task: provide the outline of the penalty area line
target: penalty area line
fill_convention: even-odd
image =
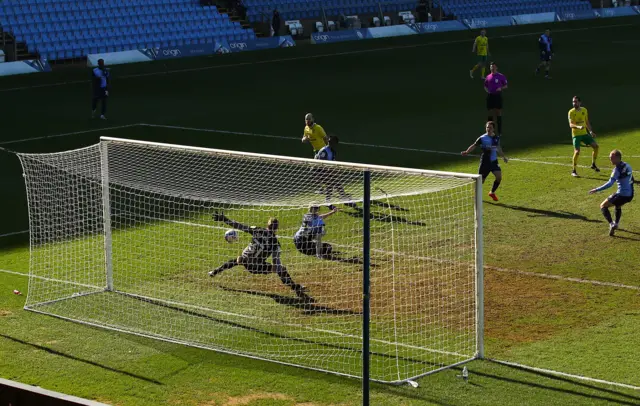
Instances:
[[[47,139],[78,135],[104,131],[115,130],[133,127],[141,125],[136,123],[137,124],[130,124],[118,126],[100,128],[64,133],[60,134],[48,135],[36,137],[13,140],[4,141],[0,142],[0,145],[6,145],[40,140]]]
[[[613,282],[606,282],[594,280],[558,275],[528,271],[517,270],[497,267],[488,265],[483,268],[488,270],[505,273],[510,273],[525,276],[527,276],[571,282],[616,288],[635,290],[640,291],[640,286],[627,285]]]
[[[289,140],[300,140],[300,138],[289,136],[284,136],[247,132],[199,128],[181,126],[141,123],[138,125],[155,128],[161,128],[201,132],[216,133],[230,135],[238,135],[265,138]],[[454,156],[462,156],[459,152],[435,150],[416,148],[381,145],[344,141],[340,141],[340,145],[345,145],[363,147],[414,152],[427,153]],[[538,160],[523,158],[509,158],[509,161],[546,165],[572,167],[572,165],[558,162],[549,162]],[[587,165],[578,165],[579,168],[591,168]],[[468,155],[472,157],[479,157],[479,155]],[[566,159],[571,159],[570,155],[567,155]],[[635,173],[640,173],[639,171],[632,171]]]
[[[23,234],[26,234],[30,231],[28,230],[21,230],[23,231],[9,232],[11,233],[0,234],[0,238],[6,237]]]
[[[552,370],[529,366],[513,362],[488,358],[485,360],[503,365],[523,370],[541,373],[543,374],[552,375],[569,378],[591,382],[614,386],[628,389],[639,390],[640,392],[640,387],[628,384],[616,382],[595,378]]]
[[[18,272],[9,270],[1,269],[0,270],[1,273],[5,273],[19,276],[28,277],[29,275],[28,273]]]

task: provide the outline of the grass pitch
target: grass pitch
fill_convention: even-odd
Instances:
[[[504,180],[499,192],[500,202],[485,201],[486,322],[486,356],[638,386],[640,378],[631,360],[640,359],[640,318],[639,271],[640,216],[635,201],[625,207],[619,236],[610,239],[597,205],[607,194],[588,196],[586,191],[606,181],[611,168],[605,161],[609,149],[620,148],[626,161],[639,170],[638,124],[632,109],[640,84],[633,80],[639,57],[635,51],[639,20],[633,18],[559,24],[552,27],[558,48],[551,82],[532,76],[537,60],[535,37],[544,27],[530,26],[489,30],[493,57],[510,80],[505,107],[504,150],[517,159],[503,166]],[[224,133],[136,126],[5,145],[20,151],[59,151],[95,143],[100,135],[297,156],[310,156],[308,146],[299,144],[303,114],[310,110],[328,131],[341,137],[339,160],[468,172],[476,172],[477,159],[455,157],[481,133],[485,116],[482,83],[466,76],[474,61],[469,51],[472,32],[331,45],[145,65],[114,67],[114,88],[108,123],[88,120],[90,89],[85,73],[69,71],[39,76],[1,79],[0,88],[14,113],[5,123],[3,141],[140,123],[145,123],[292,137],[293,140]],[[359,403],[359,381],[82,326],[21,310],[25,297],[11,294],[12,289],[27,290],[26,277],[2,273],[0,283],[0,373],[3,377],[105,402],[126,405],[185,404],[318,405]],[[420,389],[373,385],[372,402],[379,405],[468,404],[571,404],[640,404],[638,391],[527,372],[488,362],[472,363],[470,384],[455,378],[456,369],[420,380]],[[573,94],[583,97],[601,146],[600,174],[581,167],[579,179],[569,177],[571,148],[566,116]],[[21,169],[14,157],[3,157],[3,234],[27,228]],[[28,249],[22,235],[1,239],[0,268],[28,273]],[[526,272],[607,283],[600,285],[534,276]],[[62,80],[70,84],[50,87],[30,87]],[[589,165],[589,150],[585,148],[580,164]],[[346,143],[370,144],[378,147],[353,146]],[[345,53],[317,58],[314,54]],[[189,73],[165,72],[193,68]]]

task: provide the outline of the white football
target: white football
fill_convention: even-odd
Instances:
[[[239,236],[237,230],[233,229],[230,229],[225,232],[225,240],[229,243],[237,242],[239,238]]]

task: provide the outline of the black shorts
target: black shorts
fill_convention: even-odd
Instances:
[[[502,109],[503,107],[502,94],[498,92],[499,93],[491,93],[487,95],[486,104],[487,110],[498,109]]]
[[[316,243],[313,239],[309,238],[300,238],[298,239],[294,239],[294,245],[298,251],[305,255],[313,256],[317,256],[316,247]],[[332,250],[332,246],[327,243],[321,243],[321,255],[326,256],[331,254]]]
[[[633,200],[633,196],[622,196],[617,193],[610,195],[607,199],[608,202],[613,205],[617,207],[620,207],[627,203],[628,203]]]
[[[499,165],[497,160],[488,163],[482,162],[481,163],[479,167],[478,173],[485,179],[490,173],[497,171],[501,171],[501,169]]]
[[[267,263],[265,257],[260,257],[240,256],[240,265],[244,266],[247,271],[253,274],[267,274],[272,272],[273,264]]]
[[[544,62],[547,62],[551,61],[552,57],[552,56],[551,52],[541,51],[540,54],[540,60]]]
[[[107,93],[106,95],[107,90],[104,88],[97,88],[99,89],[94,89],[93,94],[93,98],[96,99],[102,99],[107,98]]]

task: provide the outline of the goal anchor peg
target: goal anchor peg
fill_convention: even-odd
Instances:
[[[408,380],[407,383],[414,388],[418,388],[419,386],[418,382],[410,380]]]

